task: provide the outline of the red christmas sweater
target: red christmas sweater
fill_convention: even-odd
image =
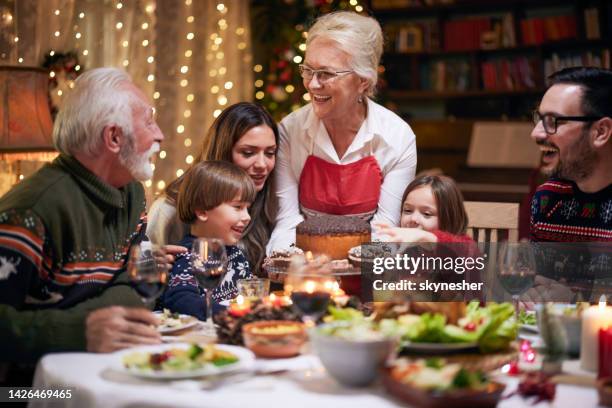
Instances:
[[[612,241],[612,184],[595,193],[586,193],[581,191],[576,184],[570,181],[558,179],[550,179],[538,188],[531,203],[531,240],[539,242],[591,242]]]

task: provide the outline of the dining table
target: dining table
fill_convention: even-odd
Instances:
[[[379,380],[369,386],[358,388],[343,386],[328,374],[317,356],[307,347],[305,353],[297,357],[285,359],[256,359],[250,370],[211,378],[179,379],[168,380],[140,378],[118,368],[118,353],[92,353],[80,352],[48,354],[41,359],[37,366],[33,384],[33,389],[70,389],[71,399],[30,401],[29,406],[36,408],[57,407],[203,407],[231,408],[284,406],[313,408],[318,407],[382,408],[411,406],[389,394]],[[535,397],[525,398],[513,392],[518,388],[519,377],[507,375],[498,370],[492,374],[494,380],[506,384],[504,395],[498,404],[499,408],[522,407],[598,407],[597,389],[592,386],[596,375],[580,369],[578,360],[566,360],[563,364],[563,372],[570,378],[580,378],[582,381],[557,384],[555,399],[551,402],[543,401],[533,405]],[[186,337],[177,337],[178,342]]]

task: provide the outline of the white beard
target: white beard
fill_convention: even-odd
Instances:
[[[134,179],[141,181],[145,181],[151,179],[153,176],[153,168],[150,162],[150,158],[155,154],[160,151],[160,144],[156,141],[148,151],[136,156],[134,152],[133,143],[129,143],[121,152],[119,156],[120,163],[126,167]]]

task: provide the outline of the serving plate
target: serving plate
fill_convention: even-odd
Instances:
[[[198,319],[190,315],[180,314],[178,319],[175,319],[170,317],[166,317],[163,312],[157,311],[153,313],[159,318],[161,323],[157,328],[157,331],[162,334],[167,334],[176,332],[181,331],[185,329],[193,327],[198,324]],[[173,322],[177,320],[179,320],[178,325]]]
[[[142,346],[123,350],[113,353],[113,361],[112,368],[118,371],[137,377],[149,379],[166,380],[184,379],[201,377],[221,374],[238,371],[248,371],[253,368],[255,357],[251,351],[243,347],[227,345],[214,345],[218,349],[230,352],[236,356],[239,360],[234,363],[218,367],[210,363],[206,364],[202,367],[194,370],[174,371],[161,371],[149,370],[132,367],[126,367],[124,363],[124,358],[129,355],[136,353],[162,353],[171,349],[186,349],[190,347],[190,344],[184,343],[169,344],[150,346]]]
[[[478,342],[452,343],[432,343],[410,342],[402,343],[401,352],[408,352],[432,354],[442,354],[476,350],[478,347]]]

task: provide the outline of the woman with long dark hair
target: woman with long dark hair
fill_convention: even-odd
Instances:
[[[215,160],[227,161],[235,164],[247,172],[255,184],[257,195],[249,210],[251,221],[244,233],[239,245],[245,252],[253,273],[258,274],[265,255],[265,249],[273,227],[274,214],[272,214],[271,197],[271,176],[275,166],[278,141],[278,129],[270,114],[262,107],[254,103],[242,102],[228,107],[216,118],[202,143],[201,150],[193,165],[202,161]],[[176,213],[176,208],[178,193],[183,177],[179,177],[166,188],[164,196],[157,199],[151,207],[148,218],[147,234],[154,243],[164,244],[178,242],[189,228],[179,220]]]

